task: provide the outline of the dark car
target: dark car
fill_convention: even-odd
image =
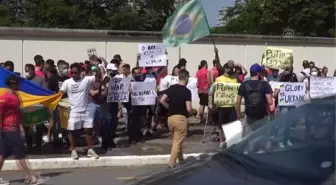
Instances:
[[[306,104],[279,115],[270,121],[268,117],[256,123],[261,126],[238,143],[212,156],[207,159],[195,162],[191,162],[155,175],[151,177],[135,183],[139,185],[328,185],[335,184],[335,113],[336,101],[335,96],[331,96],[313,100]]]

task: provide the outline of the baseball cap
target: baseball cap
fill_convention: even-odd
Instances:
[[[110,65],[109,63],[106,67],[107,70],[114,70],[114,71],[119,69],[117,68],[116,68],[115,64],[110,63]]]
[[[256,64],[251,65],[250,70],[250,72],[261,72],[265,70],[265,69],[262,65],[261,67],[258,63],[254,63]]]

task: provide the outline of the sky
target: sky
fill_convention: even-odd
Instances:
[[[217,21],[218,11],[224,7],[233,6],[235,1],[236,0],[201,0],[202,3],[204,7],[209,24],[211,27],[216,25]]]

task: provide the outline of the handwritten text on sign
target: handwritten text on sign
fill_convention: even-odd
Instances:
[[[156,90],[156,84],[154,84],[150,82],[132,82],[131,85],[131,102],[132,106],[137,105],[155,105],[156,103],[156,99],[157,95]]]
[[[167,60],[166,49],[164,44],[139,44],[139,51],[140,55],[139,64],[140,67],[161,66],[166,66],[167,64]]]
[[[230,83],[215,83],[214,102],[217,107],[222,107],[235,105],[237,96],[238,95],[238,91],[240,84]]]
[[[313,98],[330,95],[335,94],[336,94],[336,78],[334,77],[311,77],[310,80],[310,97]]]
[[[290,67],[292,64],[292,50],[288,49],[279,48],[271,47],[266,47],[264,52],[262,61],[262,65],[269,68],[278,69],[284,69]]]
[[[305,102],[306,92],[306,87],[304,83],[283,83],[280,87],[279,98],[278,96],[279,102],[279,106],[293,106],[299,104],[301,104]]]
[[[129,89],[131,80],[128,78],[112,78],[110,82],[110,85],[108,91],[107,102],[128,102],[129,100]]]

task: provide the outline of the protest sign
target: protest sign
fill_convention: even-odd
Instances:
[[[289,67],[292,66],[293,57],[292,55],[293,51],[289,49],[278,48],[272,47],[265,47],[265,49],[262,60],[262,65],[268,68],[279,69],[284,69]]]
[[[305,103],[306,99],[306,87],[304,83],[282,83],[282,85],[280,87],[280,91],[278,96],[279,104],[277,105],[282,106],[293,106]]]
[[[310,79],[310,97],[313,98],[321,97],[331,95],[336,94],[336,78],[334,77],[316,77],[312,76]]]
[[[142,67],[161,66],[167,66],[167,60],[166,49],[164,44],[139,44],[139,52],[140,56],[139,61],[139,66]]]
[[[215,83],[214,100],[215,105],[218,107],[222,107],[235,105],[237,96],[238,95],[238,91],[240,84],[232,83]]]
[[[197,80],[197,79],[198,78],[189,78],[189,79],[188,83],[186,87],[191,91],[192,96],[192,100],[197,100],[198,98]],[[177,76],[171,76],[171,79],[169,85],[170,86],[178,83],[179,81]]]
[[[137,105],[155,105],[156,103],[156,99],[157,95],[156,90],[156,84],[154,84],[150,82],[132,82],[131,85],[131,102],[132,106]]]
[[[228,147],[229,147],[239,142],[243,139],[243,125],[241,121],[238,120],[236,121],[225,124],[222,124],[222,129],[225,135],[226,145]]]
[[[131,81],[131,79],[129,78],[113,78],[110,80],[107,99],[107,102],[128,102],[129,100],[129,89]]]
[[[188,83],[186,87],[191,91],[192,96],[192,100],[198,100],[198,93],[197,82],[197,78],[189,78],[189,79]]]
[[[97,56],[97,53],[96,48],[88,48],[87,51],[88,57],[90,57],[94,55]]]

